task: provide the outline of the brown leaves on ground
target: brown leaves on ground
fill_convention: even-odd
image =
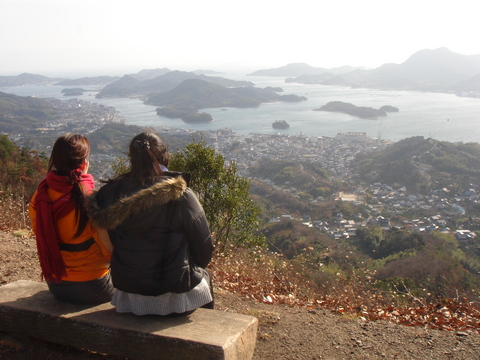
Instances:
[[[400,305],[398,298],[385,295],[363,283],[354,277],[349,282],[341,281],[327,288],[322,288],[311,281],[306,274],[298,271],[293,264],[280,256],[259,250],[253,251],[238,249],[232,251],[227,255],[219,255],[212,261],[211,268],[215,285],[219,288],[249,299],[268,304],[279,304],[310,309],[327,309],[335,313],[342,314],[369,321],[380,320],[386,320],[400,325],[422,327],[432,329],[457,331],[469,333],[474,332],[480,334],[480,309],[479,305],[465,298],[453,299],[446,299],[433,303],[420,302],[416,297],[407,298],[409,294],[402,294],[403,299]]]

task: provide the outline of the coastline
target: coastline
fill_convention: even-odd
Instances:
[[[127,125],[162,127],[199,131],[223,129],[228,128],[241,135],[247,135],[251,133],[275,134],[280,131],[272,128],[272,123],[277,119],[284,119],[291,125],[289,129],[280,130],[285,135],[307,134],[311,136],[322,136],[333,137],[342,132],[366,132],[369,138],[386,138],[395,141],[414,136],[454,142],[480,142],[480,132],[477,125],[480,115],[480,99],[461,97],[451,94],[363,89],[354,89],[336,86],[309,85],[284,82],[282,78],[251,77],[244,76],[248,80],[253,81],[257,87],[275,86],[283,88],[285,92],[308,97],[307,101],[300,103],[285,103],[279,102],[262,104],[256,108],[230,108],[200,109],[199,112],[206,112],[212,115],[213,121],[205,123],[186,123],[179,119],[170,119],[158,116],[156,112],[156,106],[146,105],[138,98],[95,98],[94,92],[89,91],[76,98],[115,107],[126,120]],[[344,101],[359,106],[367,106],[378,108],[386,104],[394,106],[401,110],[397,113],[388,113],[388,116],[374,120],[361,119],[345,114],[312,111],[331,101]],[[61,92],[66,86],[28,86],[4,88],[0,91],[22,96],[55,97],[63,100],[75,98],[63,96]],[[85,89],[98,91],[100,86],[84,86]]]

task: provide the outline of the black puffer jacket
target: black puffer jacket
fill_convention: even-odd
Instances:
[[[157,296],[168,292],[181,293],[189,291],[201,281],[204,275],[204,270],[210,261],[213,251],[213,243],[204,211],[196,196],[179,173],[166,172],[164,177],[151,187],[143,188],[132,178],[125,178],[108,183],[88,199],[88,211],[94,223],[99,227],[109,229],[109,234],[114,248],[112,253],[111,270],[113,283],[116,288],[125,292],[151,296]]]

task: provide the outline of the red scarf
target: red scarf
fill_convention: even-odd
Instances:
[[[53,172],[49,172],[46,178],[42,181],[38,187],[34,205],[36,212],[35,227],[37,248],[42,271],[42,276],[48,281],[53,281],[60,282],[62,277],[66,276],[66,269],[58,244],[60,240],[56,224],[57,220],[65,216],[75,209],[75,202],[71,195],[73,187],[71,180],[68,176],[60,176]],[[92,175],[88,174],[82,174],[80,182],[84,183],[89,193],[94,187],[94,180]],[[47,191],[48,187],[63,194],[57,200],[52,201],[48,195]]]

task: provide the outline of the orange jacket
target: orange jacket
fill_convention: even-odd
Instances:
[[[73,237],[77,229],[75,215],[75,211],[72,211],[66,216],[57,221],[57,228],[61,243],[67,244],[79,244],[93,238],[94,242],[87,250],[77,251],[61,251],[62,256],[66,267],[67,276],[62,278],[62,280],[79,282],[93,280],[101,277],[107,274],[109,270],[111,255],[103,245],[99,239],[96,231],[92,226],[90,220],[80,236],[76,238]],[[34,204],[36,192],[30,201],[29,214],[32,221],[32,228],[35,233],[35,224],[36,212]],[[50,188],[47,190],[50,198],[53,201],[60,197],[62,194]]]

